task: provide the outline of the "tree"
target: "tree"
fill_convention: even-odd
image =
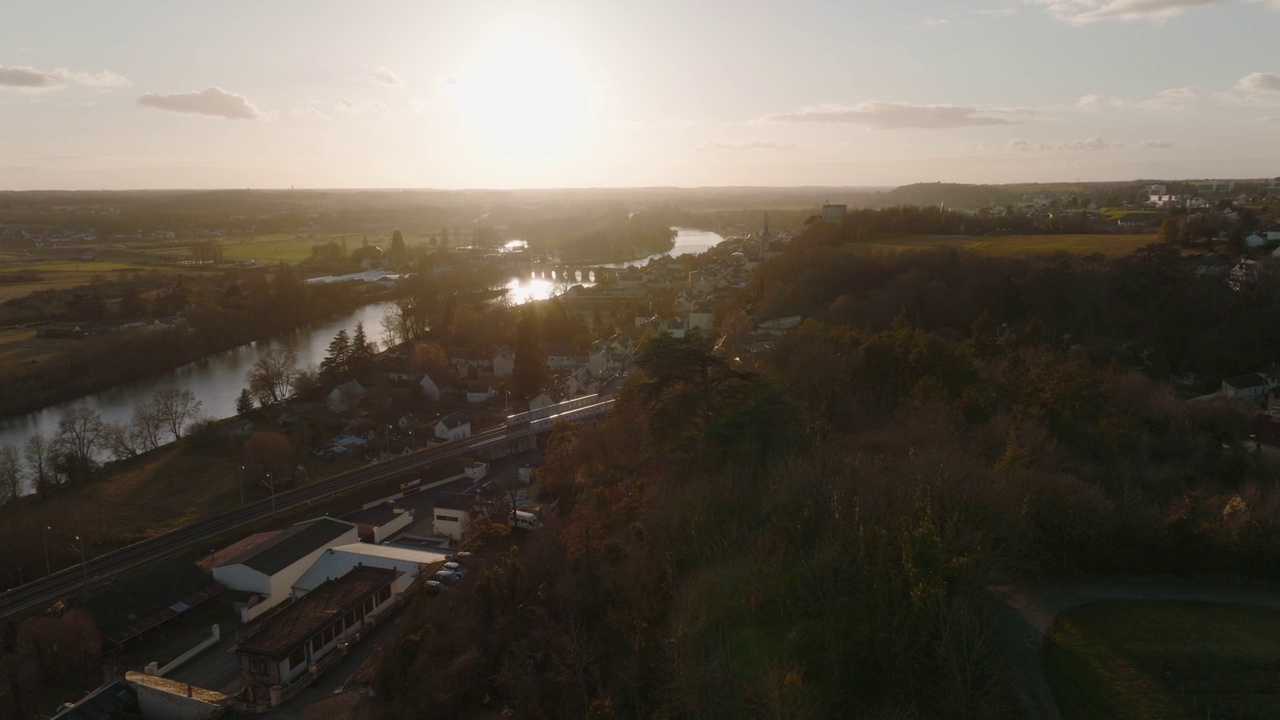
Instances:
[[[321,373],[328,379],[336,379],[346,377],[352,351],[352,344],[345,329],[340,329],[328,346],[328,351],[320,366]]]
[[[390,258],[395,262],[399,262],[404,258],[406,250],[402,232],[398,229],[393,232],[389,252]]]
[[[0,506],[6,505],[21,495],[23,480],[21,458],[17,447],[11,444],[0,445]]]
[[[162,389],[156,392],[152,400],[153,407],[175,440],[181,437],[183,427],[190,421],[195,419],[203,403],[196,399],[193,393],[189,390],[171,387]]]
[[[262,406],[278,403],[288,395],[297,373],[297,355],[292,349],[278,348],[267,352],[258,359],[247,375],[248,389]]]
[[[550,378],[550,374],[540,335],[536,316],[530,307],[524,310],[516,328],[516,342],[512,373],[508,381],[508,387],[512,395],[522,401],[526,402],[537,396]]]
[[[297,464],[297,450],[286,435],[273,430],[257,430],[244,443],[244,466],[248,478],[255,479],[260,483],[274,482],[277,491],[291,484]]]
[[[352,338],[347,370],[349,374],[360,375],[367,371],[374,354],[374,348],[371,342],[367,339],[362,322],[358,322]]]
[[[63,473],[71,480],[83,479],[96,468],[95,453],[101,446],[105,426],[101,417],[96,411],[86,406],[81,406],[68,411],[59,418],[58,432],[53,442],[57,452],[56,460],[60,461]]]
[[[253,411],[254,403],[253,397],[248,388],[243,388],[236,400],[236,408],[237,414],[243,415]]]
[[[131,423],[104,423],[102,435],[102,444],[104,449],[110,453],[114,459],[121,460],[136,456],[144,446],[137,426]]]
[[[164,421],[161,413],[156,409],[154,396],[152,400],[135,406],[131,424],[141,450],[153,450],[159,447],[163,442]]]
[[[33,484],[37,492],[45,492],[52,486],[54,478],[52,470],[53,466],[52,454],[53,450],[52,445],[43,435],[37,433],[27,438],[23,446],[23,456],[32,475]]]
[[[119,317],[126,319],[130,319],[140,317],[146,314],[147,310],[146,301],[138,288],[134,285],[130,284],[124,288],[119,309]]]

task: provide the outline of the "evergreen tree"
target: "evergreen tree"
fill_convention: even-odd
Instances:
[[[346,375],[349,367],[353,347],[346,330],[342,329],[335,336],[329,345],[326,357],[321,361],[321,372],[329,378],[337,378]]]
[[[374,354],[374,350],[365,333],[362,322],[356,324],[347,361],[347,373],[358,375],[367,370]]]
[[[236,413],[242,415],[251,412],[254,406],[252,396],[247,387],[241,390],[236,402]]]
[[[512,374],[508,382],[508,387],[512,396],[526,402],[539,394],[549,379],[550,375],[535,312],[530,308],[526,308],[516,326],[516,340]]]

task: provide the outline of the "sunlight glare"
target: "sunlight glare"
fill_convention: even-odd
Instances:
[[[589,121],[591,93],[589,84],[567,53],[561,49],[562,40],[552,28],[523,27],[519,30],[499,34],[476,61],[458,89],[458,100],[471,128],[491,150],[504,157],[520,159],[542,159],[565,154],[586,129]]]

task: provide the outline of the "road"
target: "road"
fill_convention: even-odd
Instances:
[[[1044,673],[1040,651],[1043,639],[1052,630],[1054,622],[1059,615],[1073,608],[1104,601],[1138,601],[1169,600],[1247,605],[1280,609],[1280,591],[1273,589],[1199,585],[1190,583],[1119,581],[1110,583],[1015,588],[1010,586],[992,587],[991,591],[997,600],[998,631],[1011,650],[1010,665],[1019,674],[1018,693],[1025,717],[1040,720],[1060,720],[1061,716]]]
[[[106,581],[137,567],[157,562],[233,529],[267,518],[278,512],[348,491],[373,482],[395,477],[440,460],[495,448],[530,435],[548,431],[555,420],[583,421],[603,415],[613,403],[613,399],[603,399],[597,403],[574,409],[531,425],[501,426],[437,447],[419,451],[325,479],[242,506],[173,531],[94,558],[84,564],[71,567],[0,594],[0,619],[43,607],[90,584]]]

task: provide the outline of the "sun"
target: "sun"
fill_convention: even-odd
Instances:
[[[469,71],[457,84],[456,100],[470,127],[485,145],[501,156],[516,159],[541,159],[559,156],[567,152],[584,133],[590,121],[591,103],[591,85],[563,47],[563,38],[549,29],[526,27],[498,35],[476,59]]]

